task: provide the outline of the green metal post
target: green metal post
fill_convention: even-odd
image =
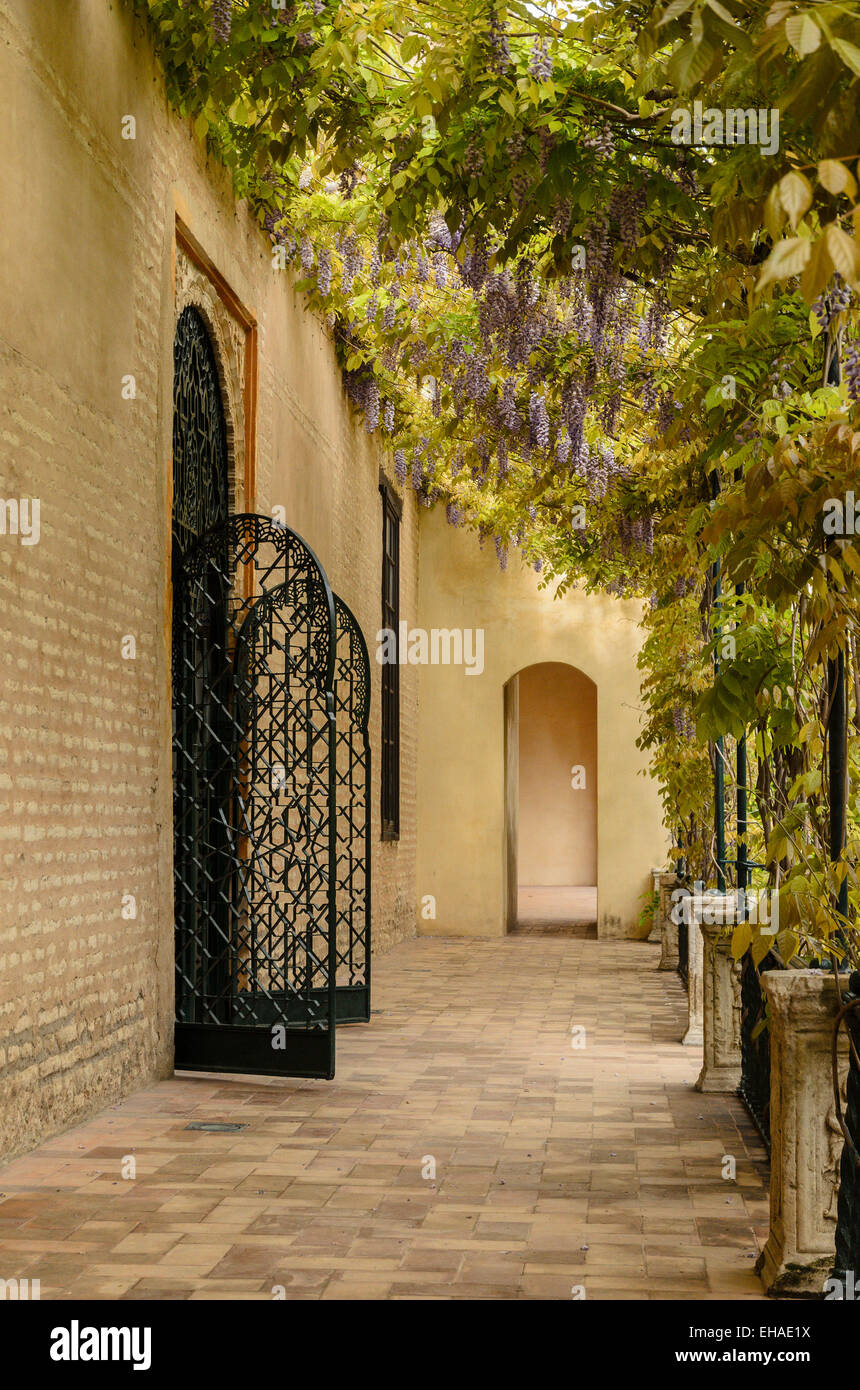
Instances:
[[[714,778],[715,800],[715,820],[717,887],[719,891],[725,891],[726,882],[725,815],[724,754],[724,740],[720,737],[716,740],[715,751],[715,774]],[[721,595],[721,569],[718,557],[712,566],[713,589],[715,614],[719,613],[719,603]],[[717,621],[715,627],[716,642],[714,654],[714,674],[716,679],[719,674],[719,649],[720,627]],[[716,470],[712,475],[712,495],[715,499],[719,493],[719,479]]]
[[[828,661],[828,692],[830,704],[830,713],[828,721],[828,772],[830,801],[829,832],[831,861],[835,863],[842,857],[846,838],[846,811],[847,711],[844,651],[840,651],[836,659]],[[845,877],[839,887],[836,905],[842,917],[848,917],[848,881]]]

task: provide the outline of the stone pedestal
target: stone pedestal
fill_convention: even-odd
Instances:
[[[660,875],[658,916],[662,949],[661,958],[658,969],[663,970],[677,970],[678,962],[678,924],[672,920],[673,905],[672,893],[680,882],[674,873],[666,872]]]
[[[704,1092],[737,1092],[741,1077],[741,1012],[740,969],[731,956],[731,926],[720,921],[714,922],[699,921],[698,928],[703,944],[703,1066],[696,1084],[697,1089]]]
[[[840,1157],[843,1141],[835,1113],[831,1075],[832,1023],[838,1008],[836,987],[832,974],[821,971],[787,969],[761,974],[768,1001],[771,1070],[770,1113],[771,1144],[770,1233],[756,1268],[768,1293],[819,1297],[833,1262]],[[844,1028],[839,1035],[843,1081],[847,1068],[847,1041]]]
[[[660,889],[661,879],[665,871],[657,867],[651,869],[653,891],[657,896],[657,904],[654,912],[651,930],[647,938],[648,942],[661,942],[662,938],[660,904]]]
[[[707,917],[716,916],[720,922],[724,919],[726,907],[726,894],[707,893],[688,897],[681,905],[687,921],[688,951],[688,1025],[681,1042],[687,1046],[702,1046],[704,1034],[703,1016],[704,1012],[704,940],[698,925]]]

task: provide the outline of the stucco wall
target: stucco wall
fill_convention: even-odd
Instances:
[[[513,675],[538,662],[565,662],[584,672],[597,686],[598,886],[598,929],[601,936],[636,936],[641,893],[647,888],[649,868],[665,859],[666,849],[656,784],[641,773],[647,762],[634,744],[640,728],[639,674],[634,661],[639,643],[637,603],[573,592],[558,601],[539,587],[539,577],[514,555],[505,574],[500,574],[492,546],[480,548],[474,534],[448,527],[442,512],[421,515],[420,624],[426,629],[463,627],[484,629],[484,669],[482,675],[467,675],[461,665],[421,666],[418,765],[418,893],[435,897],[435,918],[422,918],[418,928],[425,933],[497,936],[505,931],[505,864],[504,687]]]
[[[559,663],[540,663],[519,673],[518,784],[518,881],[522,886],[595,885],[597,870],[597,707],[595,686],[580,670]]]
[[[287,522],[307,538],[371,640],[379,624],[381,544],[380,455],[347,406],[327,332],[292,294],[286,274],[274,272],[265,240],[186,125],[171,113],[146,35],[118,0],[0,0],[0,89],[5,94],[0,153],[4,186],[0,284],[0,498],[39,497],[42,538],[32,547],[0,535],[0,873],[0,1154],[17,1151],[171,1067],[173,999],[172,844],[170,737],[168,542],[177,212],[259,327],[257,510],[284,505]],[[376,947],[382,949],[415,930],[415,780],[417,672],[402,671],[401,841],[383,845],[378,840],[378,782],[373,789]],[[401,539],[401,613],[414,619],[417,578],[417,507],[407,496]],[[374,666],[373,745],[378,748],[379,669]],[[137,659],[121,660],[123,635],[136,637]],[[135,116],[136,140],[121,139],[122,117]],[[122,377],[136,376],[137,398],[122,399]],[[136,897],[137,917],[121,918],[125,894]]]

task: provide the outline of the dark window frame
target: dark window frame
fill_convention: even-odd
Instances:
[[[381,603],[382,629],[392,629],[394,636],[394,662],[383,662],[381,672],[381,722],[380,801],[381,839],[385,841],[398,841],[400,837],[400,719],[399,634],[400,539],[401,501],[385,479],[380,482],[383,515],[382,530]]]

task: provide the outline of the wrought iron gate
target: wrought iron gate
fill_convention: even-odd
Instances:
[[[841,1283],[843,1300],[857,1297],[857,1284],[860,1267],[860,1159],[857,1154],[860,1143],[860,1071],[855,1060],[860,1053],[860,1007],[860,972],[852,972],[848,984],[848,992],[842,996],[843,1006],[848,1006],[843,1022],[849,1032],[851,1048],[846,1083],[843,1119],[852,1143],[845,1143],[841,1155],[834,1265],[830,1275]]]
[[[182,590],[174,615],[176,1000],[176,1068],[330,1077],[334,1074],[335,1022],[369,1019],[370,901],[367,728],[370,672],[363,638],[349,610],[333,594],[316,556],[296,534],[266,517],[241,514],[211,531],[185,553],[176,579]]]
[[[779,968],[779,961],[769,952],[761,962],[757,971],[748,951],[743,959],[741,971],[741,1078],[739,1093],[766,1146],[770,1151],[770,1040],[768,1028],[764,1025],[766,1007],[758,972]]]
[[[370,1020],[370,860],[370,751],[368,733],[370,693],[370,669],[366,643],[355,617],[341,598],[335,594],[336,632],[335,693],[336,739],[336,810],[335,829],[337,845],[336,897],[336,1013],[338,1022],[364,1022]]]
[[[207,571],[206,620],[211,624],[205,650],[193,651],[184,570],[186,556],[208,531],[227,520],[229,505],[227,433],[215,356],[204,320],[196,308],[187,307],[179,317],[174,344],[172,555],[173,615],[173,797],[176,876],[174,906],[185,956],[189,954],[191,936],[198,933],[200,958],[197,968],[205,994],[218,995],[219,940],[228,929],[229,910],[223,889],[230,881],[229,845],[217,812],[229,799],[229,778],[222,748],[226,736],[224,712],[228,704],[226,655],[226,599],[221,575],[214,569]],[[177,985],[187,963],[177,953]],[[197,718],[192,729],[190,712],[196,703]],[[193,756],[186,757],[181,750],[193,747]]]
[[[677,972],[680,977],[685,988],[689,991],[689,943],[690,923],[683,914],[678,924],[678,959]],[[692,929],[697,930],[695,924]]]

